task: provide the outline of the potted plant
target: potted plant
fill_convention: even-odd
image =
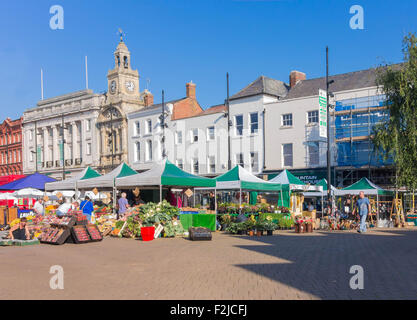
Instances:
[[[310,220],[306,220],[305,223],[306,231],[307,233],[311,233],[313,232],[312,221]]]
[[[304,233],[306,232],[305,221],[302,219],[297,219],[295,222],[295,232],[298,233]]]
[[[248,231],[249,236],[253,236],[255,231],[256,221],[253,215],[251,215],[249,219],[244,222],[245,226],[246,226],[246,230]]]
[[[230,233],[233,234],[238,234],[239,232],[239,223],[230,223],[226,229],[225,230]]]
[[[266,231],[268,236],[272,236],[273,235],[273,231],[276,230],[277,226],[272,220],[271,217],[267,217],[267,218],[266,222],[265,220],[263,226]],[[269,218],[271,219],[268,219]]]
[[[221,217],[221,224],[222,230],[226,230],[228,226],[231,222],[231,216],[228,214],[223,214]]]
[[[267,223],[263,220],[258,220],[258,221],[255,226],[256,230],[256,235],[258,236],[262,236],[264,231],[266,230],[265,227],[265,223]]]

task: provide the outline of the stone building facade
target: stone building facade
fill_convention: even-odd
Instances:
[[[139,75],[137,70],[132,70],[130,63],[130,53],[122,38],[114,54],[115,67],[107,74],[108,92],[100,95],[88,89],[40,101],[35,108],[26,109],[23,116],[23,172],[27,174],[35,172],[40,172],[58,179],[68,178],[81,171],[85,166],[90,166],[102,173],[108,172],[122,162],[128,160],[127,127],[127,113],[142,109],[147,98],[147,93],[139,94]]]

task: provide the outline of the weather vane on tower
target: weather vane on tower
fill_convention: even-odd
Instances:
[[[118,33],[120,37],[120,41],[123,42],[125,37],[126,37],[126,33],[124,32],[123,31],[120,27],[118,30]]]

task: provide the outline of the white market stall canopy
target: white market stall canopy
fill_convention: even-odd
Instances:
[[[107,188],[113,188],[116,179],[119,178],[134,175],[138,173],[123,162],[119,166],[109,173],[105,175],[89,179],[81,180],[77,183],[77,188],[80,189]]]
[[[44,191],[32,188],[26,188],[15,191],[14,193],[11,194],[15,197],[20,198],[34,198],[41,197],[45,195]]]
[[[98,172],[93,169],[89,167],[87,167],[81,172],[77,175],[71,178],[63,180],[64,181],[59,181],[47,183],[45,185],[45,190],[73,190],[77,189],[77,185],[78,181],[99,177],[101,176]]]
[[[260,191],[281,191],[281,184],[263,180],[255,176],[251,173],[242,167],[238,165],[237,166],[219,177],[215,178],[216,182],[216,188],[224,190],[227,189],[238,189]]]
[[[116,187],[124,188],[123,187],[129,188],[139,186],[168,186],[191,187],[214,187],[215,183],[214,179],[199,176],[183,171],[168,160],[165,159],[154,164],[152,168],[145,172],[116,179]]]
[[[321,186],[323,190],[324,191],[318,192],[305,192],[302,194],[306,197],[318,197],[327,196],[327,189],[328,191],[327,184],[327,180],[325,179],[323,179],[319,181],[315,186]],[[338,195],[339,190],[332,185],[331,188],[333,196],[334,195]]]
[[[289,190],[298,191],[317,191],[322,192],[323,190],[322,186],[312,185],[308,185],[304,183],[287,170],[284,170],[278,175],[269,181],[269,182],[278,183],[284,186],[289,186]]]

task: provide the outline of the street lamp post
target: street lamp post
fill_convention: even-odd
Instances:
[[[227,78],[227,97],[226,101],[227,113],[227,123],[228,141],[228,170],[231,170],[231,150],[230,131],[231,124],[230,117],[230,112],[229,93],[229,74],[228,72],[226,76]]]
[[[165,144],[165,105],[164,94],[164,90],[162,90],[162,107],[160,121],[161,119],[162,133],[162,159],[164,159],[166,155]]]
[[[331,177],[331,158],[330,137],[330,109],[329,96],[330,98],[329,86],[335,81],[333,80],[329,80],[329,62],[328,64],[329,50],[327,46],[326,48],[326,89],[327,117],[326,121],[327,125],[327,187],[328,205],[330,205],[331,210],[332,208]]]

